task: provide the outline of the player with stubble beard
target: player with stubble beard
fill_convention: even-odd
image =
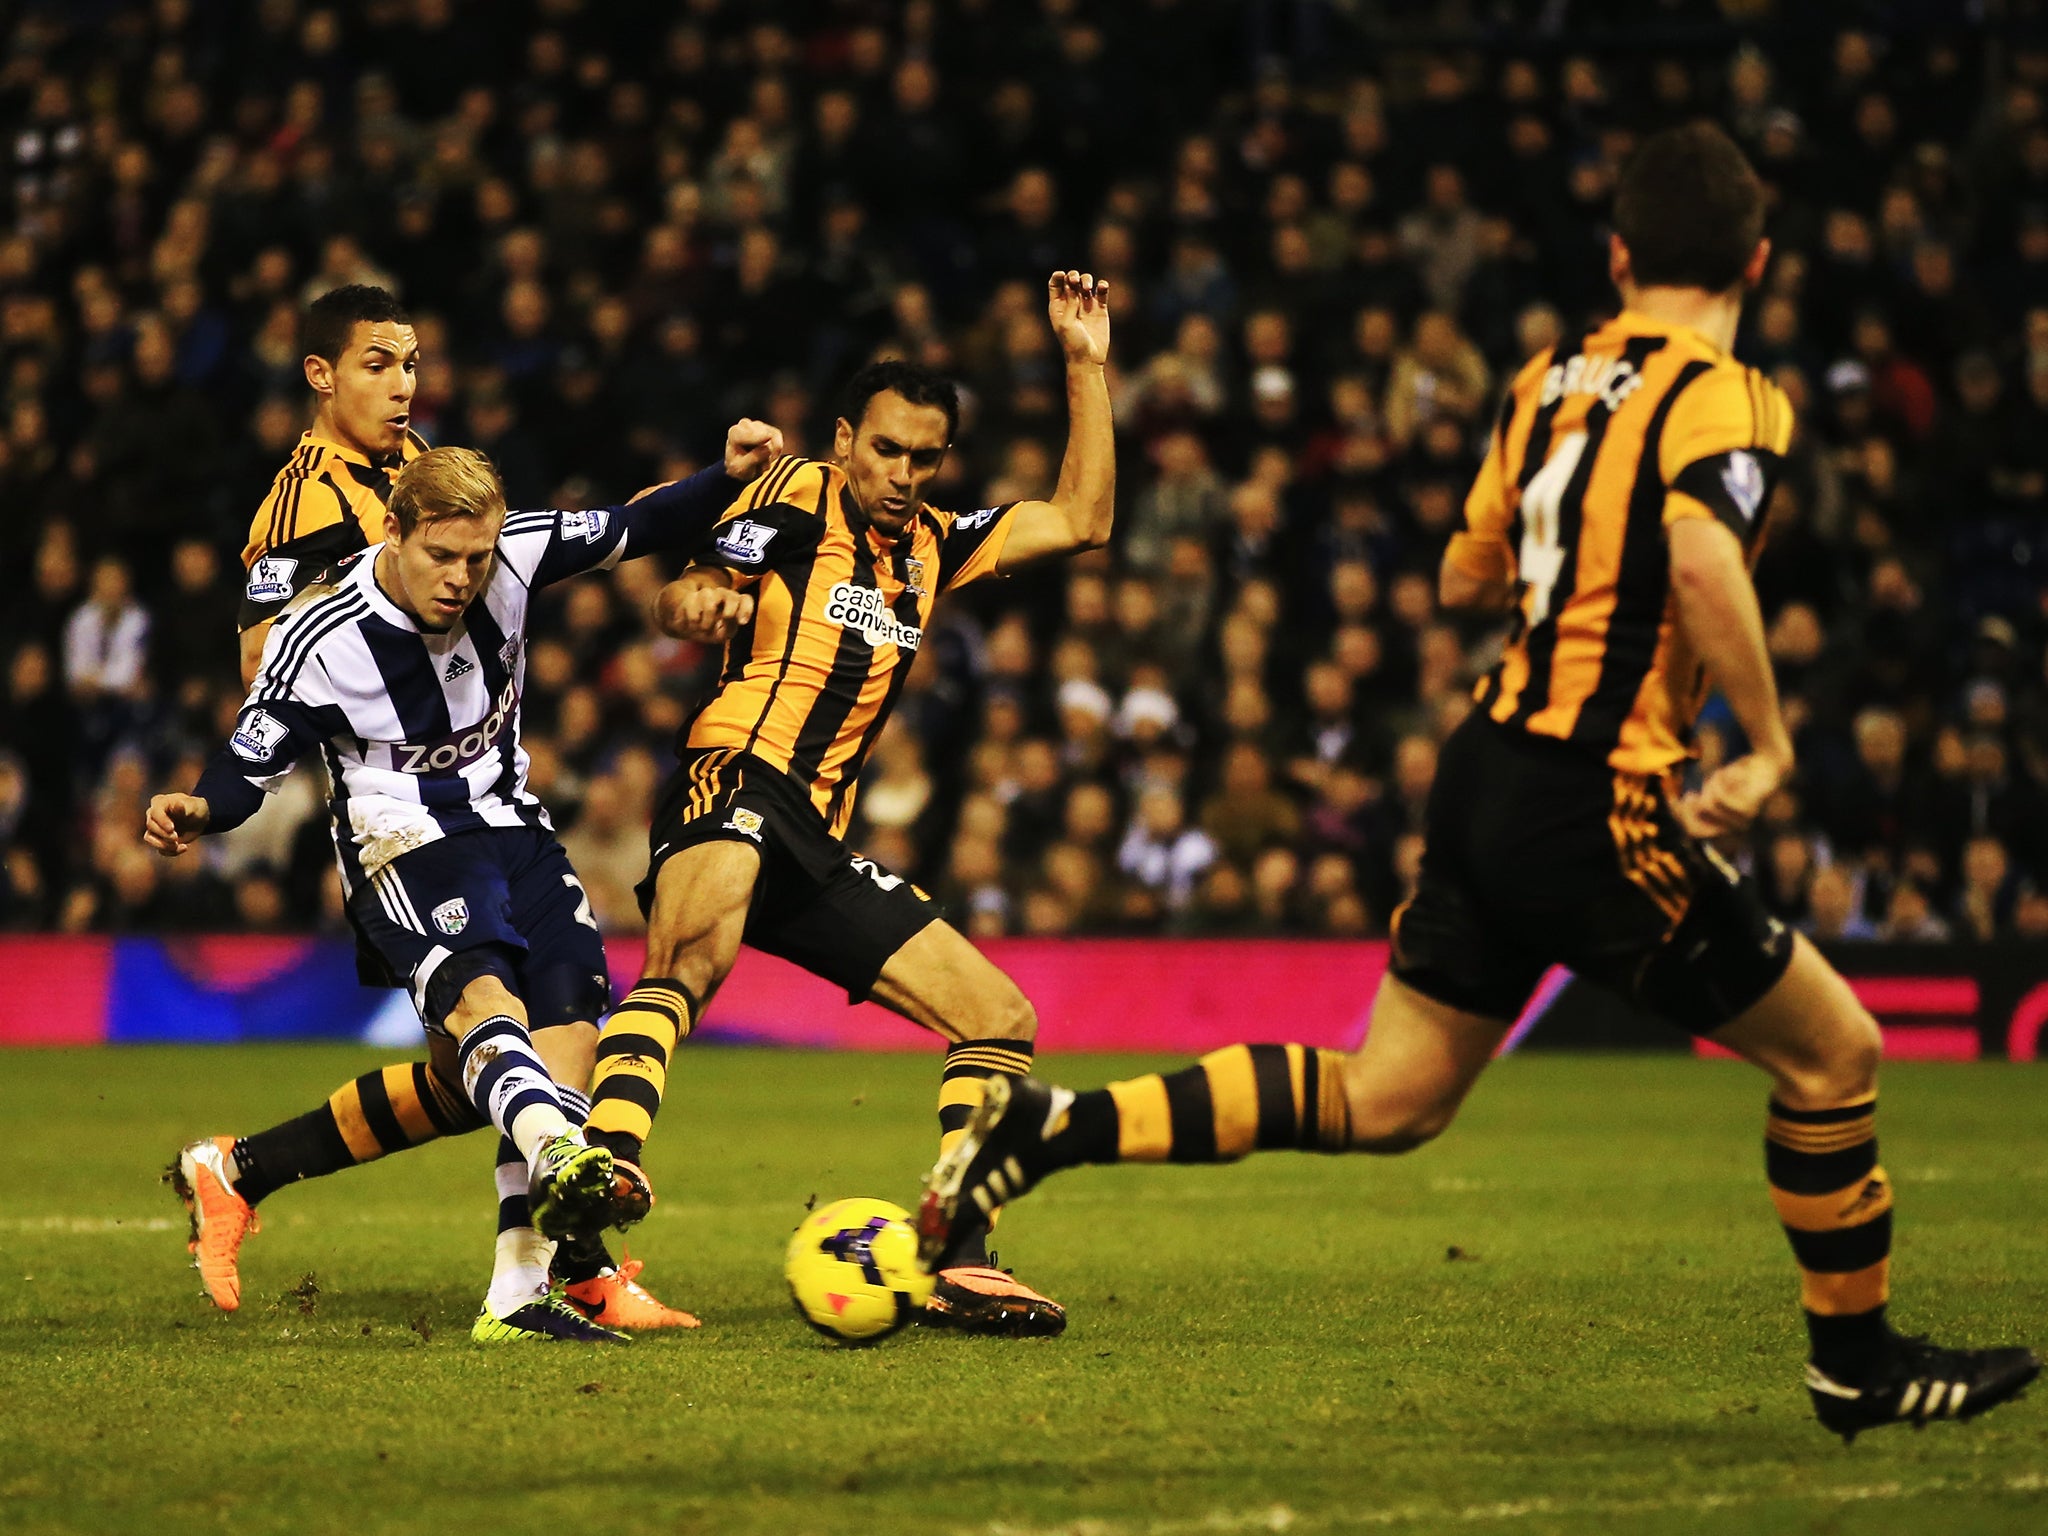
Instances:
[[[651,868],[638,893],[650,919],[644,977],[604,1027],[587,1133],[625,1162],[638,1162],[675,1052],[732,966],[742,943],[789,960],[844,989],[852,1003],[870,998],[948,1040],[939,1096],[941,1148],[951,1147],[991,1081],[1030,1070],[1037,1017],[1017,985],[939,916],[923,891],[845,844],[860,773],[896,702],[940,594],[1044,559],[1106,544],[1114,510],[1114,437],[1105,372],[1109,340],[1109,285],[1075,270],[1050,275],[1047,315],[1064,353],[1071,431],[1053,496],[958,514],[925,504],[957,427],[958,393],[946,377],[908,362],[876,362],[859,371],[844,390],[831,462],[783,458],[729,509],[699,567],[663,592],[657,613],[672,634],[727,642],[718,688],[682,733],[679,767],[664,789],[651,827]],[[940,1276],[925,1320],[962,1331],[1009,1336],[1053,1335],[1065,1328],[1065,1309],[996,1266],[984,1243],[965,1245]]]

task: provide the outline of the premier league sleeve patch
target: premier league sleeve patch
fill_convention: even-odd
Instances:
[[[601,509],[561,512],[559,524],[559,536],[563,542],[577,539],[593,545],[605,536],[609,523],[609,512]]]
[[[247,600],[253,603],[269,604],[286,602],[294,593],[293,581],[300,562],[293,558],[266,555],[258,558],[250,568],[245,593]]]
[[[1753,521],[1765,497],[1767,486],[1763,468],[1754,454],[1744,451],[1735,451],[1728,455],[1721,472],[1722,483],[1730,499],[1747,523]]]
[[[1765,449],[1735,450],[1709,456],[1683,468],[1671,481],[1671,488],[1695,500],[1748,546],[1760,528],[1781,461]]]
[[[288,735],[288,726],[260,709],[249,713],[238,725],[230,739],[230,748],[237,756],[254,763],[268,763]]]
[[[759,566],[765,562],[767,547],[776,535],[777,529],[743,517],[724,526],[715,542],[717,552],[736,565]]]

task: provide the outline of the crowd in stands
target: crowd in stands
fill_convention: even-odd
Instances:
[[[0,660],[0,927],[72,931],[339,928],[320,787],[305,773],[202,860],[158,861],[137,837],[147,794],[190,784],[238,705],[234,624],[248,520],[310,417],[294,323],[307,299],[351,280],[388,285],[411,307],[425,351],[414,427],[492,455],[517,506],[598,506],[708,461],[739,414],[773,419],[797,452],[829,453],[834,387],[867,357],[903,354],[951,371],[969,408],[933,501],[962,511],[1050,491],[1066,432],[1059,357],[1043,315],[1045,273],[1073,265],[1112,278],[1120,482],[1113,547],[943,603],[863,790],[855,845],[923,884],[971,934],[1381,934],[1413,879],[1436,752],[1499,644],[1494,630],[1439,614],[1433,577],[1504,382],[1525,359],[1609,306],[1603,216],[1618,167],[1645,131],[1708,114],[1739,135],[1771,190],[1773,256],[1738,349],[1790,391],[1801,425],[1758,577],[1801,770],[1739,848],[1783,917],[1826,939],[2048,938],[2048,43],[1980,17],[2023,7],[1640,0],[1632,5],[1228,3],[1223,0],[647,0],[71,0],[15,6],[0,62]],[[632,929],[651,798],[716,658],[652,630],[658,561],[564,586],[542,606],[524,706],[533,775],[607,927]],[[1701,727],[1706,765],[1741,748],[1724,710]]]

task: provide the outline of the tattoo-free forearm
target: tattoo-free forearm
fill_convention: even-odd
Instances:
[[[1685,640],[1725,698],[1754,750],[1790,764],[1794,752],[1782,716],[1760,608],[1738,541],[1727,528],[1705,519],[1691,518],[1674,523],[1669,531],[1672,581],[1680,627]]]
[[[732,572],[718,566],[693,566],[681,576],[665,585],[656,596],[654,610],[655,623],[666,634],[676,634],[684,621],[683,605],[688,596],[695,591],[707,588],[729,588],[735,584]]]
[[[1078,543],[1098,546],[1108,542],[1113,520],[1115,481],[1115,446],[1113,418],[1104,367],[1093,362],[1069,361],[1066,371],[1070,424],[1069,437],[1052,501],[1063,512]]]

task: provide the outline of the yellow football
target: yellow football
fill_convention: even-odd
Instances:
[[[916,1317],[930,1298],[934,1282],[917,1264],[917,1238],[908,1213],[889,1202],[867,1198],[842,1199],[811,1213],[795,1231],[787,1248],[785,1274],[798,1314],[818,1332],[842,1342],[869,1342],[885,1337]]]

